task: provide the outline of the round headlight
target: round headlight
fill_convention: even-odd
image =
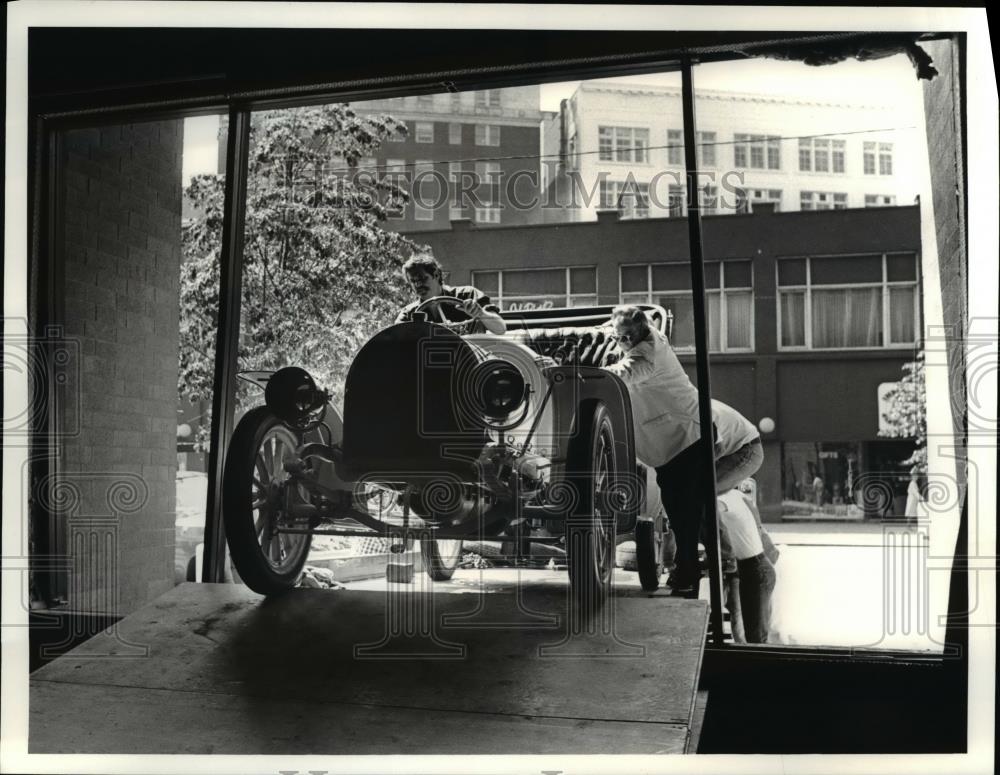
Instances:
[[[501,360],[489,360],[477,366],[474,382],[476,399],[481,413],[492,419],[502,419],[518,409],[523,403],[526,397],[525,380],[520,371],[511,363]]]

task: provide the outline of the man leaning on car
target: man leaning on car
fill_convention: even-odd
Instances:
[[[698,542],[703,510],[702,495],[705,472],[699,458],[696,441],[700,438],[699,402],[697,390],[690,380],[665,336],[649,324],[643,310],[631,305],[620,305],[613,310],[611,321],[616,339],[623,354],[621,360],[605,368],[623,380],[628,388],[633,411],[637,457],[655,469],[662,501],[677,542],[675,568],[668,582],[677,595],[696,596],[699,582]]]
[[[499,314],[499,308],[491,302],[488,296],[472,286],[449,286],[443,284],[441,266],[433,255],[425,252],[414,255],[403,264],[403,271],[409,284],[418,297],[416,301],[404,307],[396,318],[397,323],[410,321],[414,312],[420,304],[435,297],[445,296],[455,298],[460,301],[462,305],[439,304],[429,305],[428,314],[428,320],[437,320],[438,315],[443,316],[451,328],[460,334],[488,332],[499,335],[506,332],[506,324]]]

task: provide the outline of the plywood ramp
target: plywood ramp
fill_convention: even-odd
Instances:
[[[33,753],[333,754],[514,754],[683,753],[689,743],[707,621],[706,603],[620,589],[599,618],[584,623],[568,612],[565,586],[526,584],[519,594],[451,594],[411,590],[405,585],[391,585],[390,591],[300,590],[267,600],[237,585],[184,584],[31,675],[29,749]]]

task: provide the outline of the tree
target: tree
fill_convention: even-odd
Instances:
[[[926,414],[925,365],[924,353],[921,349],[918,353],[915,361],[904,364],[902,368],[904,375],[892,390],[887,392],[885,397],[888,404],[888,410],[882,415],[887,429],[879,432],[879,436],[895,438],[913,438],[915,443],[914,453],[901,463],[906,466],[915,466],[919,474],[927,474],[927,454],[926,445],[927,437]]]
[[[240,370],[272,370],[288,365],[302,365],[341,403],[346,372],[354,353],[375,331],[388,324],[408,297],[400,268],[405,257],[417,247],[412,241],[379,225],[401,209],[409,198],[393,175],[378,179],[371,170],[357,166],[362,158],[371,157],[384,139],[406,133],[406,125],[387,115],[361,117],[345,103],[255,114],[251,129],[244,243],[239,362]],[[184,225],[181,285],[179,391],[183,400],[209,400],[212,396],[224,187],[222,175],[195,176],[186,192],[198,216]],[[259,401],[241,390],[239,403]]]

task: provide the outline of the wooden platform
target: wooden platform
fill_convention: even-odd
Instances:
[[[582,622],[567,614],[566,588],[552,585],[525,586],[522,595],[418,592],[396,584],[390,592],[303,589],[268,601],[240,586],[184,584],[31,675],[29,750],[33,753],[336,754],[511,754],[682,753],[689,747],[707,619],[705,603],[622,589],[598,621]]]

